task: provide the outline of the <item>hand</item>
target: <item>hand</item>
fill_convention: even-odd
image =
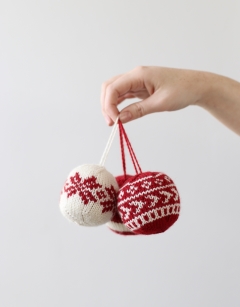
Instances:
[[[121,111],[120,120],[124,123],[154,112],[168,111],[172,111],[181,109],[192,104],[195,104],[203,100],[208,88],[208,84],[206,80],[209,73],[197,71],[170,68],[156,67],[138,67],[133,70],[125,74],[114,77],[103,84],[102,87],[101,97],[102,111],[107,123],[111,126],[119,114],[117,106],[126,99],[133,98],[140,98],[141,100],[128,106]]]
[[[117,106],[126,99],[133,98],[137,98],[141,99],[139,102],[131,104],[122,110],[120,114],[120,120],[124,123],[140,117],[154,112],[173,111],[181,109],[191,105],[197,105],[204,108],[221,121],[221,122],[240,135],[240,83],[229,78],[208,72],[179,69],[159,67],[138,67],[128,73],[114,77],[103,84],[102,88],[101,97],[102,111],[107,123],[111,126],[114,122],[119,114]]]

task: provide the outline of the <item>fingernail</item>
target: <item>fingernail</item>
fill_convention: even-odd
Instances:
[[[125,123],[131,120],[132,119],[132,115],[129,111],[125,111],[127,112],[124,112],[120,114],[120,118],[121,122]]]

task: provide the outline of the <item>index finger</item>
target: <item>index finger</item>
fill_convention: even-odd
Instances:
[[[129,92],[133,92],[143,88],[144,87],[144,83],[140,76],[133,72],[130,72],[120,77],[113,82],[107,87],[103,104],[104,104],[104,110],[107,115],[114,121],[115,121],[119,113],[118,109],[117,107],[119,102],[118,99],[119,97],[128,93]]]
[[[104,105],[106,89],[111,83],[121,76],[122,75],[118,75],[113,77],[112,78],[107,81],[106,81],[102,84],[101,91],[100,101],[101,101],[102,114],[104,115],[105,119],[108,124],[109,125],[113,125],[114,122],[112,121],[106,113],[104,109]]]

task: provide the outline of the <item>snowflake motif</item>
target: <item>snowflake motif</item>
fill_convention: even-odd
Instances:
[[[92,176],[84,179],[80,177],[79,173],[74,174],[76,175],[70,177],[68,182],[65,183],[63,190],[67,195],[68,198],[76,194],[78,194],[85,205],[87,205],[91,202],[100,202],[100,205],[103,207],[102,212],[103,213],[113,210],[116,203],[116,193],[114,188],[111,184],[110,188],[104,188],[96,181],[97,179],[96,177]]]
[[[108,199],[106,200],[101,201],[100,203],[103,207],[102,213],[110,211],[112,211],[116,205],[116,193],[113,186],[111,184],[110,188],[105,188],[108,195]],[[114,202],[112,201],[114,198]]]
[[[68,193],[67,194],[67,197],[70,197],[76,194],[78,194],[81,198],[85,205],[92,201],[95,202],[97,201],[96,197],[93,195],[92,191],[98,188],[101,188],[101,184],[100,186],[96,181],[96,177],[93,176],[88,178],[82,179],[79,174],[80,173],[77,173],[73,176],[71,176],[69,182],[66,183],[64,187],[64,192]]]
[[[106,193],[104,191],[100,190],[101,191],[97,191],[96,194],[98,198],[98,199],[102,199],[106,198]]]
[[[107,188],[106,186],[106,190],[107,192],[109,197],[111,198],[115,198],[116,194],[114,187],[111,185],[110,188]]]

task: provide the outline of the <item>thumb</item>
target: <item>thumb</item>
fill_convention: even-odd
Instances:
[[[126,123],[133,120],[137,119],[151,113],[156,112],[156,111],[153,106],[157,104],[154,101],[154,94],[146,99],[143,100],[132,104],[123,109],[120,114],[120,119],[122,123]]]

